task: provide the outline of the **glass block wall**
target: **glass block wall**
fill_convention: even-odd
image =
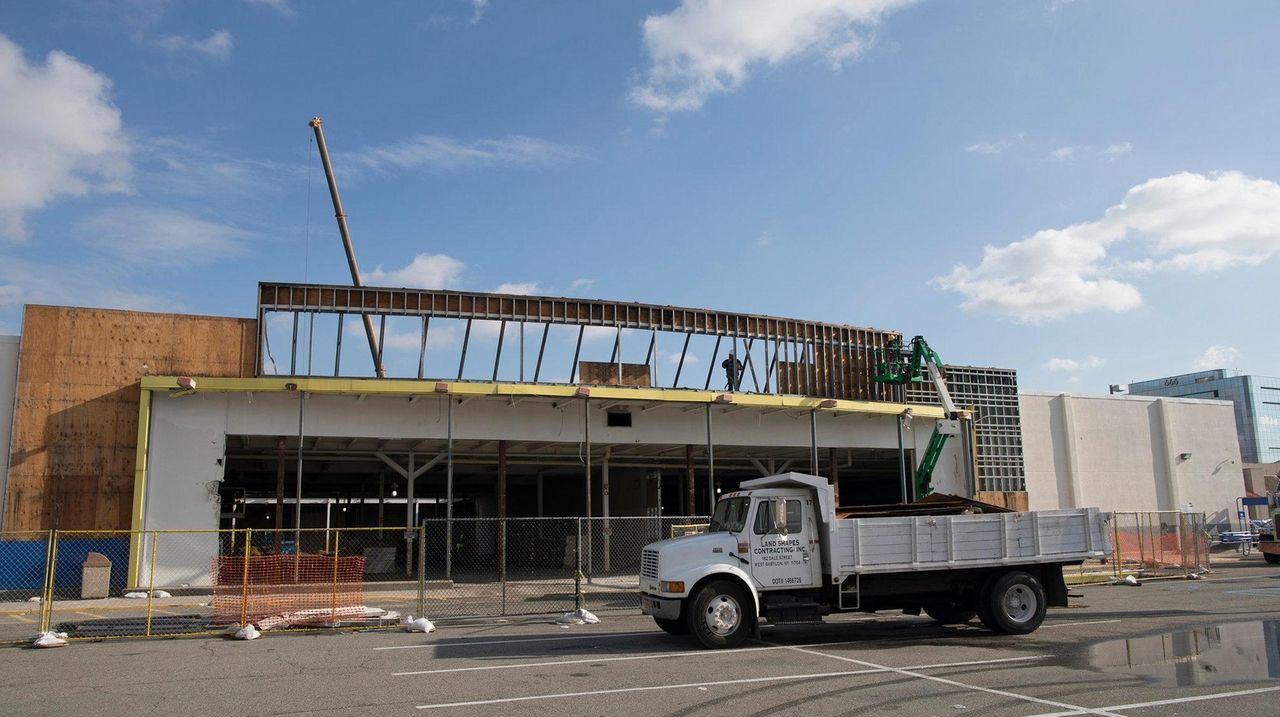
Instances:
[[[946,365],[944,372],[949,391],[958,407],[975,410],[978,484],[981,491],[1026,491],[1025,474],[1016,370],[984,367]],[[908,384],[906,399],[907,403],[938,404],[937,394],[932,384]]]

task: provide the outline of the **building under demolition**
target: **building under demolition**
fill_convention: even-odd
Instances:
[[[414,525],[424,518],[704,515],[720,492],[734,490],[742,480],[791,470],[829,477],[846,506],[910,501],[913,473],[941,411],[931,395],[874,380],[876,362],[897,332],[754,315],[621,302],[441,291],[263,283],[252,320],[28,305],[24,318],[4,512],[4,530],[331,527]],[[1016,433],[1016,383],[1007,371],[998,394],[1011,396],[1015,416],[979,423],[977,466],[959,459],[973,435],[948,442],[933,475],[935,489],[1025,507],[1020,475],[987,431]],[[996,399],[972,407],[995,413]]]

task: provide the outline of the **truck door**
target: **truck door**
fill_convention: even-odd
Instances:
[[[814,523],[812,501],[799,497],[765,498],[758,502],[751,528],[751,569],[754,578],[762,588],[798,588],[813,587],[817,584],[821,560]]]

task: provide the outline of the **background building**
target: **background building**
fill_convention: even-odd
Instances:
[[[1024,393],[1020,398],[1029,504],[1033,510],[1094,506],[1121,511],[1174,511],[1186,509],[1205,514],[1209,527],[1227,531],[1235,520],[1235,502],[1244,490],[1240,452],[1230,401],[1126,396],[1081,396],[1068,394]]]
[[[1228,400],[1234,404],[1234,418],[1239,436],[1241,457],[1247,463],[1271,463],[1280,461],[1280,378],[1244,375],[1224,369],[1214,370],[1129,383],[1128,390],[1129,395],[1163,396]]]

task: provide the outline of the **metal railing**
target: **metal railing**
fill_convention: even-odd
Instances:
[[[265,630],[396,626],[405,614],[435,618],[554,614],[582,607],[597,611],[638,609],[639,565],[642,545],[705,527],[706,517],[569,518],[431,519],[414,528],[388,528],[101,531],[56,531],[0,534],[0,642],[25,642],[41,631],[65,632],[71,640],[214,634],[250,622]]]

